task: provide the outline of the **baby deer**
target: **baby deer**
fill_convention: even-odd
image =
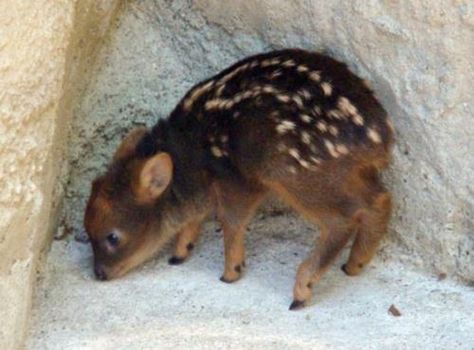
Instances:
[[[151,129],[141,127],[131,131],[117,150],[105,174],[94,181],[85,216],[85,226],[93,246],[96,276],[102,280],[116,278],[155,255],[166,242],[176,235],[177,242],[171,264],[181,263],[188,257],[199,235],[201,224],[210,213],[215,213],[223,228],[225,257],[225,266],[221,280],[230,283],[239,279],[245,266],[244,237],[247,225],[268,193],[273,192],[321,228],[321,236],[315,249],[298,268],[291,309],[301,308],[311,299],[312,289],[350,238],[355,235],[350,257],[342,269],[348,275],[357,275],[371,260],[382,237],[386,231],[391,209],[391,196],[379,179],[378,171],[388,166],[393,138],[393,129],[386,113],[366,83],[351,72],[344,64],[322,54],[295,49],[289,49],[262,54],[245,59],[192,88],[179,103],[168,118],[160,121]]]

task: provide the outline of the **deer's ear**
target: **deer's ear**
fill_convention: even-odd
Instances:
[[[133,129],[129,132],[123,140],[112,159],[116,160],[127,157],[135,152],[136,147],[139,142],[149,130],[146,127],[142,126]]]
[[[161,152],[146,160],[139,171],[135,186],[135,194],[139,202],[144,203],[152,203],[163,193],[170,183],[172,179],[173,169],[173,163],[171,157],[168,153]]]

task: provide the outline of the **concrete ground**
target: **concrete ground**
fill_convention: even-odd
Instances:
[[[384,251],[360,277],[348,277],[338,268],[348,252],[347,248],[339,260],[315,288],[315,297],[312,305],[300,311],[288,312],[296,268],[309,250],[315,235],[307,223],[291,215],[261,215],[253,222],[247,242],[247,269],[242,279],[234,284],[226,284],[219,281],[223,265],[222,242],[221,234],[213,223],[208,224],[205,232],[191,259],[181,266],[167,265],[168,250],[143,267],[118,280],[98,283],[92,276],[90,245],[69,241],[58,241],[53,244],[44,275],[40,282],[27,349],[92,349],[96,350],[119,349],[259,349],[474,349],[474,288],[408,269]],[[392,303],[402,314],[397,317],[388,311]]]

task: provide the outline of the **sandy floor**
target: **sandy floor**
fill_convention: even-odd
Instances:
[[[247,244],[247,268],[243,279],[231,285],[219,282],[223,264],[221,233],[216,232],[214,224],[209,224],[201,242],[188,262],[179,266],[168,266],[169,251],[122,279],[109,282],[97,282],[92,276],[90,247],[86,244],[64,241],[55,242],[50,253],[45,274],[40,282],[27,349],[174,349],[383,349],[474,349],[474,289],[409,270],[396,261],[379,258],[359,277],[347,277],[339,269],[348,249],[315,289],[315,297],[312,305],[300,311],[288,312],[296,267],[308,252],[314,234],[306,223],[292,216],[261,217],[252,224]],[[397,318],[387,311],[392,304],[402,313]]]

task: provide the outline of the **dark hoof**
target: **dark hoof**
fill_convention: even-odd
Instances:
[[[358,275],[361,270],[362,270],[363,266],[364,265],[360,264],[358,266],[359,270],[351,272],[349,272],[347,268],[347,264],[343,264],[341,267],[341,270],[348,276],[354,276]]]
[[[235,282],[237,280],[230,280],[226,279],[223,275],[221,278],[220,276],[220,281],[221,281],[228,284]]]
[[[169,264],[172,265],[178,265],[182,264],[185,260],[185,258],[181,258],[174,256],[172,256],[168,261]]]
[[[289,310],[298,310],[303,308],[305,302],[303,301],[298,300],[294,300],[291,304],[289,308]]]

